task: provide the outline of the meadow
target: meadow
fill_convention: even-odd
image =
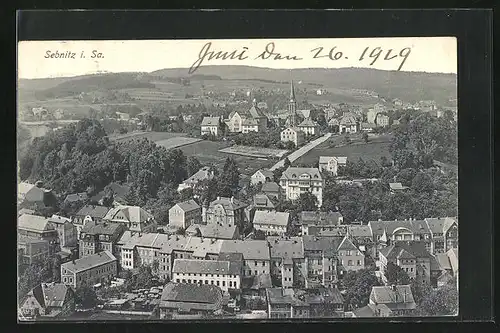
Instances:
[[[389,159],[391,158],[389,150],[391,137],[388,135],[383,135],[377,136],[370,134],[368,143],[364,143],[359,136],[355,137],[351,136],[352,140],[351,144],[343,146],[341,144],[342,136],[332,136],[333,140],[329,140],[319,145],[295,161],[294,161],[293,165],[313,165],[317,163],[320,156],[346,156],[349,161],[356,161],[360,158],[366,161],[369,160],[374,160],[379,162],[381,157],[384,156]],[[331,147],[332,142],[336,145]]]

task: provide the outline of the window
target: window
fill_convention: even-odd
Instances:
[[[257,266],[257,261],[254,261],[254,265]]]
[[[357,260],[357,266],[361,266],[361,260]]]
[[[263,268],[264,267],[267,266],[264,264],[266,264],[264,260],[262,263]]]
[[[352,260],[348,260],[348,266],[352,266],[353,265],[353,261]]]
[[[179,283],[180,283],[180,279],[176,279],[176,282]]]
[[[225,281],[222,281],[222,286],[225,287]]]
[[[220,281],[217,280],[216,283],[217,286],[220,286]]]

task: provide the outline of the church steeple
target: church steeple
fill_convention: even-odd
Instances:
[[[293,79],[291,76],[290,85],[290,98],[288,106],[289,118],[289,126],[292,127],[296,126],[296,104],[294,88]],[[291,70],[290,73],[291,75]]]

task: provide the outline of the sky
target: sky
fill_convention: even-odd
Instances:
[[[406,37],[402,38],[286,39],[174,40],[76,41],[22,41],[18,43],[18,78],[29,78],[65,77],[105,72],[149,72],[166,68],[196,68],[196,63],[201,62],[200,67],[207,65],[242,65],[281,69],[314,68],[334,68],[357,67],[418,72],[457,73],[457,43],[455,37]],[[229,54],[234,51],[233,59],[209,59],[210,55],[220,51]]]

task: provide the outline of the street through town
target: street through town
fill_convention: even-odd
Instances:
[[[310,142],[304,146],[291,153],[291,154],[287,156],[290,162],[293,162],[314,148],[327,140],[331,137],[332,133],[328,133],[323,136]],[[284,159],[282,159],[269,169],[272,171],[283,166],[284,164]]]

